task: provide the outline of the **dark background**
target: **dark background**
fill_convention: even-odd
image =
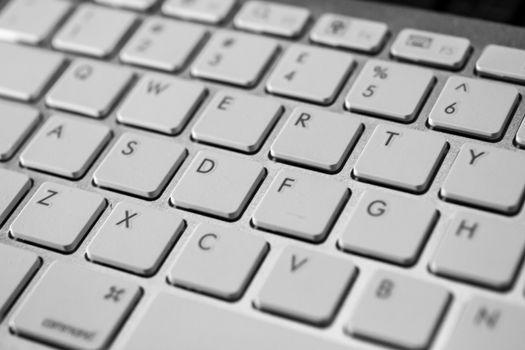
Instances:
[[[519,26],[525,26],[525,0],[374,0],[377,2],[381,2],[404,5],[413,7],[431,9],[439,12],[452,13],[464,16],[484,19],[499,22],[507,23]]]

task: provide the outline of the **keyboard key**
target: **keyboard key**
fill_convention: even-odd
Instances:
[[[17,311],[10,323],[10,327],[16,334],[45,342],[61,348],[90,349],[101,349],[107,347],[141,296],[141,290],[139,286],[119,278],[79,267],[78,265],[63,263],[53,263]]]
[[[354,167],[353,174],[357,179],[403,190],[416,193],[422,193],[427,190],[438,168],[448,149],[448,144],[442,136],[434,133],[404,128],[399,128],[388,125],[377,126]]]
[[[37,1],[31,0],[13,0],[3,8],[0,17],[0,40],[4,40],[16,42],[22,42],[32,44],[40,43],[49,37],[51,32],[60,22],[69,10],[71,5],[68,1],[60,0],[41,0]]]
[[[164,19],[159,17],[152,17],[145,19],[142,25],[123,49],[120,54],[120,58],[123,62],[156,69],[173,72],[179,71],[185,67],[188,61],[200,45],[206,36],[206,31],[203,27],[193,24]]]
[[[310,40],[316,43],[338,48],[354,50],[371,54],[379,52],[383,46],[388,34],[388,27],[385,23],[349,17],[333,13],[328,13],[321,16],[310,33]]]
[[[236,2],[235,0],[194,0],[190,1],[184,0],[166,0],[162,8],[164,14],[190,20],[213,24],[217,24],[225,20],[232,10]]]
[[[229,220],[235,220],[239,218],[253,195],[266,174],[265,169],[258,163],[244,158],[206,151],[200,151],[195,157],[171,194],[171,203],[177,207],[210,215]]]
[[[106,57],[113,53],[124,37],[133,25],[136,19],[135,15],[131,13],[89,4],[82,4],[77,7],[75,12],[58,32],[53,39],[52,44],[56,49],[68,51],[96,57]]]
[[[520,350],[525,342],[525,334],[522,327],[525,322],[525,309],[520,305],[495,301],[479,296],[471,299],[463,310],[461,315],[447,344],[445,349],[452,350],[462,350],[466,349],[487,350],[499,349],[514,350]]]
[[[519,228],[515,222],[495,217],[483,216],[473,214],[463,213],[457,215],[449,225],[433,258],[430,263],[430,270],[436,274],[501,290],[510,288],[519,269],[525,249],[525,231]]]
[[[313,242],[320,242],[325,239],[349,196],[349,191],[343,183],[304,173],[281,170],[277,175],[253,214],[252,223],[258,228],[283,234]]]
[[[517,144],[523,148],[525,148],[525,118],[522,122],[520,127],[516,136],[516,140]]]
[[[0,57],[2,57],[2,63],[0,66],[0,96],[26,101],[31,101],[40,97],[49,84],[50,80],[54,77],[62,66],[64,61],[63,56],[59,54],[34,48],[0,42]]]
[[[271,156],[277,160],[329,172],[336,172],[340,170],[364,128],[362,124],[356,119],[345,115],[330,112],[325,110],[303,107],[296,107],[283,128],[272,145],[270,151]]]
[[[160,0],[96,0],[96,2],[107,5],[132,9],[136,10],[145,11],[149,9]]]
[[[96,185],[104,188],[138,196],[147,199],[154,199],[160,195],[187,155],[185,147],[170,141],[132,133],[124,133],[120,138],[94,173],[93,178]]]
[[[430,344],[432,338],[445,312],[451,297],[447,290],[439,286],[416,279],[397,274],[380,271],[375,273],[369,282],[368,288],[356,304],[356,308],[347,326],[347,331],[357,337],[384,343],[404,349],[426,349]]]
[[[455,132],[494,141],[501,138],[519,100],[519,94],[517,89],[511,86],[457,76],[451,76],[447,81],[429,116],[428,122],[433,127],[440,130]]]
[[[172,284],[230,301],[237,300],[241,297],[268,250],[268,245],[262,238],[243,232],[202,224],[194,231],[170,270],[168,280]]]
[[[166,348],[179,349],[197,349],[201,350],[236,349],[264,350],[273,349],[330,350],[349,350],[348,346],[329,341],[327,337],[316,336],[313,332],[300,331],[293,327],[286,327],[282,324],[267,321],[263,318],[252,317],[245,313],[236,312],[231,309],[203,299],[189,298],[183,295],[161,293],[155,297],[124,347],[128,350],[143,350],[151,347],[152,334],[155,334],[155,344],[168,344]],[[200,330],[206,330],[205,336],[196,336]]]
[[[329,104],[333,102],[354,66],[354,61],[353,56],[349,54],[316,47],[299,44],[294,44],[288,48],[271,75],[267,83],[266,87],[269,92],[275,94],[307,101],[320,104]]]
[[[76,118],[62,115],[56,115],[50,117],[38,131],[31,141],[21,154],[20,159],[21,164],[25,167],[73,179],[78,179],[82,178],[94,161],[111,138],[112,132],[107,126],[89,121],[80,120]]]
[[[265,33],[285,37],[296,37],[300,35],[310,17],[310,11],[305,8],[281,4],[275,2],[249,1],[244,3],[241,9],[234,19],[234,23],[235,27],[251,31]]]
[[[152,276],[156,272],[185,227],[185,222],[176,214],[172,212],[162,211],[135,204],[120,202],[113,209],[111,213],[97,233],[87,250],[87,257],[93,261],[144,276]]]
[[[288,247],[284,249],[265,282],[255,301],[255,306],[265,311],[281,315],[319,326],[325,326],[331,323],[338,309],[357,273],[357,267],[345,260],[307,250],[293,247]]]
[[[416,197],[410,197],[377,190],[368,190],[363,194],[354,210],[349,222],[338,243],[342,249],[350,252],[368,256],[400,265],[407,266],[413,265],[417,260],[427,238],[430,234],[438,218],[438,213],[432,202]]]
[[[253,87],[257,83],[277,52],[278,46],[274,40],[253,35],[223,30],[216,32],[196,60],[191,70],[191,74],[197,77],[245,87]]]
[[[466,38],[413,29],[403,29],[398,35],[391,48],[391,54],[398,59],[444,68],[457,70],[463,67],[471,50],[470,41]]]
[[[9,215],[29,190],[32,185],[30,178],[23,174],[0,168],[0,225],[6,220]]]
[[[14,238],[26,241],[65,253],[73,252],[100,215],[106,206],[106,200],[97,194],[45,181],[39,188],[10,226],[10,233]]]
[[[101,118],[107,115],[118,100],[133,77],[133,73],[122,67],[94,61],[79,59],[70,66],[50,91],[46,99],[46,103],[51,107],[87,115],[96,118]]]
[[[39,257],[32,252],[0,243],[0,279],[2,282],[0,286],[0,322],[4,318],[7,312],[15,300],[28,283],[41,264]]]
[[[487,45],[476,63],[476,72],[481,76],[512,82],[521,83],[525,82],[525,72],[523,69],[523,62],[525,59],[525,50],[515,48],[496,45]]]
[[[142,76],[139,82],[128,95],[124,102],[117,111],[117,117],[118,121],[124,124],[135,126],[169,135],[174,135],[180,133],[201,103],[206,94],[206,90],[203,85],[194,82],[171,77],[171,76],[152,73],[149,73]]]
[[[200,118],[192,129],[192,137],[199,141],[248,153],[253,153],[259,150],[261,146],[283,111],[282,105],[272,99],[227,91],[219,91],[201,114]]]
[[[522,204],[525,194],[525,154],[471,143],[463,145],[444,182],[441,189],[441,195],[447,200],[473,206],[506,214],[514,214],[518,212]]]
[[[426,69],[374,59],[366,62],[357,79],[352,86],[346,98],[345,103],[346,108],[353,112],[365,114],[407,123],[415,120],[435,81],[432,71]]]
[[[6,101],[0,101],[0,161],[5,161],[11,158],[34,129],[39,121],[40,117],[40,114],[38,110],[24,105],[11,103]]]

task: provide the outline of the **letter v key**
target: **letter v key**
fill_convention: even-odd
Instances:
[[[298,259],[296,255],[294,254],[292,255],[291,264],[291,271],[292,273],[295,272],[305,264],[308,260],[308,258],[303,258],[303,259],[298,261]]]

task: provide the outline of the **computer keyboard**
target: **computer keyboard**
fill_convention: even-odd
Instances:
[[[523,350],[525,342],[525,273],[522,268],[525,251],[525,107],[520,97],[525,93],[525,31],[519,28],[383,4],[343,0],[262,2],[250,0],[0,0],[0,350],[83,349],[296,349]]]

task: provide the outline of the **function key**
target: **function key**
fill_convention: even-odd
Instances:
[[[319,19],[310,34],[310,40],[316,43],[334,47],[359,51],[369,53],[376,53],[381,50],[388,34],[388,26],[384,23],[360,19],[334,14],[324,14]]]
[[[236,2],[235,0],[169,0],[164,3],[162,10],[165,15],[212,24],[217,24],[223,21],[231,12]]]
[[[11,158],[39,122],[40,118],[40,113],[37,109],[25,105],[12,103],[7,101],[0,101],[0,162],[5,161]]]
[[[0,40],[14,41],[35,44],[39,43],[46,39],[53,30],[60,22],[69,10],[71,5],[70,1],[60,0],[41,0],[37,1],[31,0],[13,0],[7,6],[3,8],[0,17]]]
[[[122,7],[131,9],[144,11],[149,9],[159,1],[157,0],[94,0],[98,3],[118,7]]]
[[[395,57],[399,59],[427,65],[456,70],[461,68],[464,64],[467,58],[471,48],[470,41],[466,38],[435,33],[426,31],[411,29],[404,29],[398,35],[391,48],[391,54]]]
[[[310,11],[305,8],[268,2],[258,1],[250,1],[245,3],[235,18],[234,23],[235,27],[246,30],[270,34],[289,38],[299,36],[302,32],[310,16]]]
[[[476,63],[476,70],[479,75],[496,79],[519,83],[525,83],[525,71],[523,62],[525,61],[525,50],[497,45],[488,45],[484,50]]]

